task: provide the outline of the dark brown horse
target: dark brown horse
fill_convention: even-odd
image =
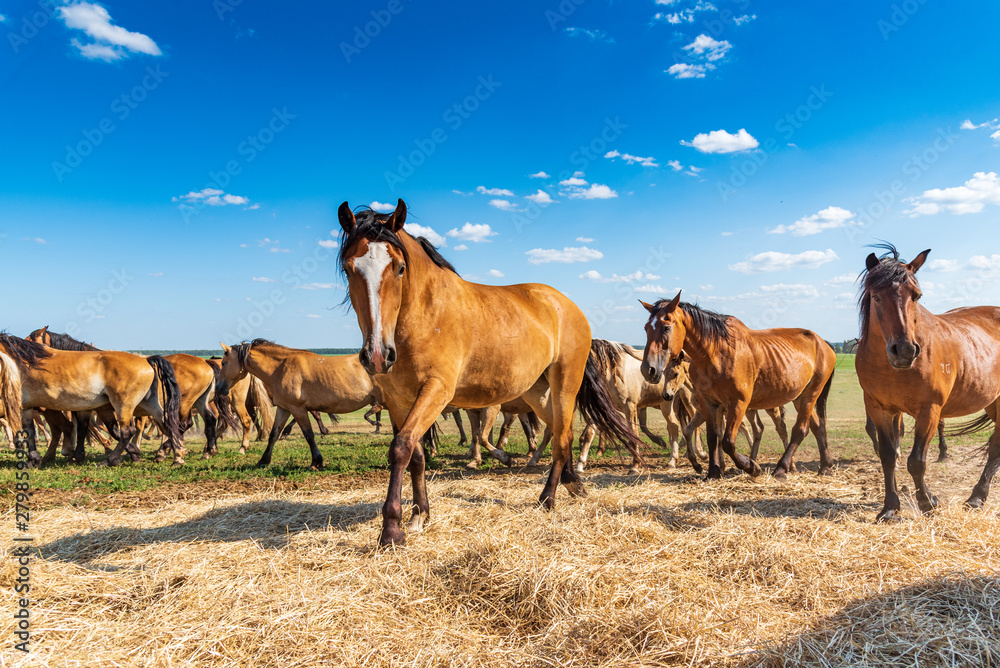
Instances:
[[[736,318],[707,311],[695,305],[681,302],[679,293],[674,299],[643,305],[651,315],[646,325],[647,339],[642,368],[650,382],[658,382],[667,364],[683,350],[691,360],[690,372],[700,410],[707,420],[709,459],[708,478],[721,478],[721,456],[719,452],[718,417],[725,417],[721,446],[739,468],[755,477],[762,472],[757,462],[738,453],[735,448],[735,440],[747,410],[776,408],[794,401],[797,416],[789,444],[774,470],[773,476],[782,480],[791,469],[795,451],[811,428],[818,444],[820,455],[819,474],[828,474],[835,462],[829,453],[826,434],[826,406],[837,355],[822,338],[810,330],[781,328],[753,331]]]
[[[915,276],[931,251],[925,250],[909,263],[902,262],[895,248],[886,244],[884,256],[868,255],[859,302],[861,331],[856,360],[858,378],[863,390],[867,414],[875,425],[885,482],[885,505],[876,520],[889,522],[901,508],[894,475],[904,413],[915,418],[914,445],[906,464],[913,479],[920,511],[931,512],[939,503],[928,488],[925,478],[927,447],[942,418],[966,416],[985,409],[987,414],[956,432],[967,433],[993,427],[987,446],[988,461],[967,503],[970,507],[981,508],[988,495],[991,481],[1000,465],[1000,431],[994,429],[1000,407],[1000,308],[989,306],[958,308],[936,316],[918,303],[922,293]]]
[[[385,401],[394,425],[400,427],[389,448],[390,479],[379,542],[383,544],[404,544],[406,537],[401,528],[403,471],[409,469],[413,491],[413,511],[409,531],[420,532],[430,515],[425,480],[425,456],[419,442],[445,407],[484,408],[522,397],[553,431],[553,464],[539,502],[552,509],[560,481],[575,496],[586,492],[571,464],[572,423],[575,404],[586,417],[634,449],[642,443],[611,404],[607,389],[590,360],[591,330],[583,311],[561,293],[546,285],[486,286],[465,281],[425,238],[413,238],[403,229],[408,210],[401,198],[392,214],[379,214],[367,209],[355,214],[345,201],[337,211],[343,231],[339,258],[364,341],[359,359],[385,392]]]

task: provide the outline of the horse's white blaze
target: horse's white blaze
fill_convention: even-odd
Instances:
[[[364,279],[367,286],[372,323],[373,352],[381,350],[381,318],[379,292],[385,268],[391,263],[392,259],[388,252],[386,242],[374,242],[369,244],[367,252],[354,261],[354,266]]]

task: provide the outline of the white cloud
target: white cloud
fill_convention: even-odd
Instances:
[[[586,174],[582,171],[575,171],[572,175],[572,177],[577,178],[583,178]]]
[[[714,70],[715,66],[711,64],[699,64],[677,63],[666,70],[667,73],[673,75],[677,79],[685,79],[704,78],[706,71]]]
[[[934,259],[927,263],[926,268],[928,270],[942,272],[951,272],[959,270],[962,266],[959,261],[950,259]]]
[[[6,16],[2,14],[0,14],[0,23],[6,22],[7,20]]]
[[[242,205],[249,203],[249,199],[244,196],[238,196],[225,193],[221,190],[210,188],[205,188],[200,191],[192,191],[184,195],[172,197],[171,201],[176,202],[182,202],[200,204],[211,206]]]
[[[275,279],[261,276],[262,277],[252,277],[252,281],[255,282],[267,283],[271,283],[275,282]]]
[[[608,43],[614,44],[615,40],[607,35],[603,30],[593,30],[574,27],[567,27],[564,31],[573,36],[583,36],[588,38],[592,41],[602,41]]]
[[[547,179],[551,178],[550,175],[543,171],[539,171],[539,172],[529,175],[529,178],[534,178]]]
[[[594,239],[593,238],[585,237],[581,237],[583,236],[575,238],[577,242],[586,243],[590,243],[594,241]]]
[[[369,206],[371,209],[380,213],[386,213],[395,211],[396,207],[396,204],[385,203],[377,201],[372,201]]]
[[[161,277],[164,275],[163,272],[151,272],[147,274],[149,275],[147,276],[154,277]]]
[[[675,171],[680,171],[683,169],[683,165],[677,160],[671,160],[666,163],[670,167]]]
[[[790,297],[807,297],[814,298],[819,297],[819,292],[814,286],[805,284],[777,284],[761,286],[760,290],[767,294],[780,294]]]
[[[593,184],[588,188],[573,188],[568,196],[573,199],[607,199],[619,197],[617,192],[606,185],[600,184]]]
[[[318,319],[322,317],[322,316],[315,314],[306,314],[306,316],[305,317],[314,319]]]
[[[334,240],[320,240],[318,243],[319,246],[328,249],[334,249],[339,246],[338,242]]]
[[[589,185],[585,179],[575,176],[570,178],[559,182],[559,185],[565,187],[577,187]]]
[[[505,211],[517,211],[519,210],[517,206],[508,200],[502,199],[493,199],[489,201],[489,205],[500,210]]]
[[[487,273],[489,276],[497,278],[501,278],[505,276],[505,274],[504,273],[500,271],[495,269],[490,269]]]
[[[963,185],[951,188],[927,190],[922,195],[904,200],[914,204],[913,208],[907,212],[911,217],[936,214],[943,211],[958,215],[981,212],[987,204],[1000,204],[1000,179],[996,172],[978,172]]]
[[[646,284],[631,288],[633,292],[641,293],[666,294],[671,292],[676,294],[677,290],[668,290],[657,284]]]
[[[836,253],[831,248],[824,251],[807,251],[797,254],[790,254],[772,251],[756,254],[745,261],[729,265],[729,269],[744,274],[748,274],[805,268],[816,268],[826,263],[839,259]]]
[[[707,284],[699,286],[699,290],[706,292],[714,290],[714,286],[711,284]]]
[[[857,280],[857,275],[846,273],[834,277],[823,284],[832,287],[844,285],[851,285],[855,284]]]
[[[703,55],[709,61],[715,61],[721,59],[732,47],[731,43],[727,41],[718,41],[705,34],[700,34],[692,43],[682,47],[695,55]]]
[[[996,141],[1000,142],[1000,130],[998,130],[990,135],[991,138]]]
[[[36,238],[26,237],[21,240],[31,242],[42,245],[46,245],[47,243],[46,239],[35,237]]]
[[[463,240],[477,243],[488,242],[490,236],[497,236],[497,233],[492,230],[489,224],[474,224],[467,222],[460,228],[456,228],[451,230],[446,233],[447,236]]]
[[[835,206],[831,206],[812,215],[804,217],[789,225],[780,225],[768,231],[768,233],[775,234],[790,233],[794,236],[807,236],[817,234],[825,230],[845,227],[856,224],[854,220],[854,215],[851,211]]]
[[[107,10],[99,5],[86,2],[75,2],[58,8],[59,16],[68,28],[82,31],[95,41],[88,43],[84,43],[74,37],[70,42],[86,58],[110,61],[127,57],[130,52],[158,56],[162,55],[162,51],[151,38],[141,33],[128,31],[124,28],[112,24],[112,20]]]
[[[605,158],[612,159],[620,157],[629,165],[637,163],[645,167],[658,167],[659,165],[655,162],[655,158],[651,157],[641,157],[628,154],[629,153],[622,154],[615,150],[607,152],[604,156]]]
[[[513,192],[507,189],[497,188],[487,188],[483,186],[479,186],[475,189],[478,193],[495,197],[513,197],[515,196]]]
[[[593,281],[601,283],[628,283],[640,281],[650,281],[659,280],[661,276],[644,272],[639,270],[631,274],[623,275],[613,274],[608,277],[604,277],[598,271],[590,270],[580,275],[579,278]]]
[[[554,201],[548,193],[540,189],[536,193],[524,197],[538,205],[546,205],[554,203]]]
[[[733,20],[733,23],[738,26],[756,19],[757,15],[755,13],[751,15],[743,15],[739,17],[735,17]]]
[[[1000,118],[995,118],[993,119],[979,124],[975,124],[969,119],[967,119],[961,124],[960,129],[965,130],[974,130],[983,128],[994,129],[998,127],[998,122],[1000,122]]]
[[[256,203],[246,208],[248,209],[246,210],[256,210],[260,208],[262,206],[258,203]]]
[[[602,259],[605,256],[600,251],[583,246],[584,247],[565,247],[561,250],[557,249],[543,249],[539,248],[530,250],[525,253],[529,258],[529,262],[533,264],[556,263],[566,263],[585,262]]]
[[[744,129],[740,129],[734,136],[723,129],[705,133],[701,133],[695,136],[691,142],[681,140],[681,145],[692,147],[703,153],[716,153],[725,154],[750,150],[758,148],[759,142]]]
[[[455,252],[456,251],[463,251],[468,250],[468,246],[464,244],[460,244],[454,247]]]
[[[969,266],[978,269],[1000,269],[1000,255],[994,254],[989,257],[982,255],[973,256],[968,262]]]
[[[658,13],[653,17],[657,20],[664,20],[671,24],[675,25],[683,23],[693,23],[696,12],[705,11],[716,11],[716,7],[712,3],[699,0],[694,7],[684,9],[677,12],[668,14]]]
[[[324,283],[314,282],[312,283],[304,284],[296,287],[297,289],[308,290],[317,290],[333,289],[341,287],[335,283]]]
[[[447,246],[447,240],[430,227],[408,222],[404,224],[404,230],[413,237],[424,237],[435,246]]]
[[[452,189],[452,193],[462,196],[470,196],[474,193],[467,192],[464,192],[460,190],[454,189]]]

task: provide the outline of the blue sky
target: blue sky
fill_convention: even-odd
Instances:
[[[998,3],[936,1],[815,3],[683,0],[469,3],[392,0],[294,5],[216,0],[99,4],[0,0],[0,73],[6,103],[0,106],[0,230],[6,330],[20,335],[46,324],[104,347],[138,349],[202,348],[259,336],[302,347],[357,347],[361,338],[354,315],[338,306],[344,295],[335,263],[337,205],[408,202],[411,222],[437,241],[464,277],[486,283],[545,282],[562,290],[585,309],[597,337],[641,343],[643,312],[637,303],[675,295],[739,317],[751,326],[805,326],[834,341],[857,335],[853,282],[875,240],[894,241],[907,259],[929,246],[932,260],[920,273],[928,307],[937,312],[963,304],[1000,303],[1000,121],[999,54],[995,48]]]

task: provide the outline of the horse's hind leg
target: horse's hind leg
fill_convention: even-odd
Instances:
[[[748,411],[749,422],[752,433],[752,439],[750,451],[750,458],[756,461],[758,458],[759,449],[764,435],[764,426],[757,410]]]
[[[540,460],[552,438],[552,429],[546,424],[541,442],[538,445],[534,453],[530,458],[526,465],[527,466],[536,466]]]
[[[546,509],[554,509],[556,492],[559,484],[563,484],[571,496],[586,496],[586,489],[572,465],[573,421],[578,391],[583,382],[586,362],[585,356],[580,360],[571,361],[564,358],[552,364],[542,378],[523,396],[536,413],[552,429],[552,466],[538,502]],[[567,345],[568,350],[585,350],[588,355],[590,346],[578,348]]]
[[[579,449],[579,456],[576,468],[577,473],[584,473],[585,467],[589,456],[589,452],[597,431],[593,425],[587,424],[580,436]]]
[[[195,407],[203,419],[205,424],[204,429],[206,440],[206,447],[201,459],[207,459],[217,454],[218,450],[217,440],[218,442],[217,429],[218,421],[216,417],[212,412],[208,404],[209,399],[207,391],[196,402]]]
[[[276,441],[282,436],[286,423],[292,415],[287,409],[278,406],[275,413],[273,425],[269,436],[267,446],[262,456],[257,465],[258,468],[263,468],[270,465],[273,448]]]
[[[509,466],[511,463],[511,459],[508,454],[501,449],[493,447],[490,442],[493,426],[500,412],[500,405],[489,406],[481,410],[480,415],[480,423],[478,433],[473,434],[474,439],[478,439],[480,443],[489,453],[491,457],[505,465]]]
[[[325,436],[330,434],[328,429],[325,425],[322,420],[321,413],[318,411],[311,411],[310,413],[316,421],[321,435]]]
[[[945,432],[945,425],[943,420],[940,420],[938,426],[939,454],[936,462],[943,462],[949,458]]]
[[[323,468],[323,459],[316,443],[314,434],[309,421],[309,412],[302,411],[298,413],[293,413],[293,417],[296,419],[310,448],[312,460],[311,463],[311,468],[315,470],[319,470]]]
[[[966,503],[967,507],[974,509],[981,509],[988,496],[992,480],[1000,466],[1000,429],[995,426],[994,431],[991,435],[986,446],[987,460],[980,478]],[[986,410],[996,424],[1000,405],[996,404]]]

